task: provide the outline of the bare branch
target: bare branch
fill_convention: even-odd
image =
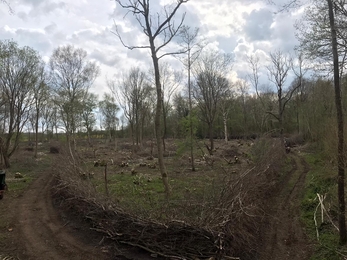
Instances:
[[[119,33],[117,24],[115,22],[115,30],[117,31],[113,32],[112,31],[110,32],[117,36],[120,41],[124,47],[125,47],[131,50],[136,49],[143,49],[147,48],[147,49],[151,47],[149,46],[130,46],[124,43],[124,42],[120,34]]]

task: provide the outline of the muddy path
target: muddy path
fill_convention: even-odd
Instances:
[[[289,155],[292,163],[292,169],[283,179],[280,183],[277,189],[277,194],[273,199],[269,207],[270,209],[266,228],[264,230],[263,246],[261,250],[259,259],[263,260],[274,259],[302,260],[309,259],[312,253],[313,247],[311,242],[305,233],[305,229],[300,221],[300,202],[304,192],[306,176],[309,170],[309,166],[305,160],[297,152],[293,152]]]

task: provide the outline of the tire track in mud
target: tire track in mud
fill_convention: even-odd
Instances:
[[[309,259],[312,252],[312,246],[310,240],[306,235],[305,230],[300,220],[300,204],[304,189],[306,176],[309,170],[309,166],[305,160],[293,151],[289,156],[290,156],[292,163],[292,169],[279,184],[277,196],[272,201],[273,205],[269,205],[270,210],[268,218],[268,224],[264,230],[266,232],[263,236],[263,248],[260,250],[259,259],[264,260],[272,259],[291,260],[302,260]]]
[[[52,175],[47,172],[42,174],[28,188],[24,193],[23,197],[18,201],[17,208],[16,217],[19,229],[19,238],[22,245],[22,254],[26,260],[46,260],[50,259],[55,260],[69,259],[74,260],[91,259],[111,259],[101,252],[98,247],[83,243],[73,234],[75,230],[63,223],[53,206],[51,196]]]

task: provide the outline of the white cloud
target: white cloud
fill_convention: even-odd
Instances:
[[[101,74],[95,83],[94,92],[107,91],[105,77],[110,77],[118,75],[132,67],[137,65],[146,71],[152,67],[150,52],[146,49],[138,49],[131,51],[125,48],[114,34],[116,23],[125,43],[132,45],[147,45],[147,40],[136,20],[130,13],[116,5],[115,1],[106,0],[77,0],[73,1],[63,0],[18,0],[12,6],[15,14],[10,14],[6,5],[0,3],[0,40],[12,39],[18,42],[20,46],[27,45],[39,51],[47,62],[53,50],[60,45],[72,44],[87,51],[90,58],[98,63],[101,68]],[[258,0],[191,0],[187,4],[183,4],[178,13],[177,20],[186,12],[185,23],[192,28],[199,27],[201,35],[207,39],[210,48],[218,49],[226,53],[233,53],[235,57],[234,66],[234,76],[244,77],[249,71],[247,63],[247,55],[258,53],[264,61],[268,52],[274,49],[292,50],[296,42],[294,34],[293,22],[303,13],[298,11],[294,14],[286,13],[276,15],[271,11],[273,7],[265,6],[264,1]],[[162,5],[174,2],[173,0],[151,0],[151,6],[154,12],[161,12]],[[166,57],[164,61],[168,61],[176,68],[180,68],[180,63],[176,58]],[[177,46],[177,40],[166,47],[166,51],[173,51]]]

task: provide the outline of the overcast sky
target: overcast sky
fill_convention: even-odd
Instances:
[[[96,61],[100,65],[101,73],[95,84],[93,92],[101,93],[107,90],[105,78],[119,75],[134,66],[141,66],[144,70],[151,69],[150,53],[146,50],[135,50],[131,51],[124,48],[117,37],[113,34],[115,22],[119,27],[125,42],[130,45],[137,45],[144,42],[144,38],[135,20],[129,14],[124,18],[125,12],[111,0],[8,0],[14,12],[11,14],[5,4],[0,3],[0,40],[12,39],[18,42],[20,46],[27,45],[38,51],[47,62],[53,50],[61,45],[71,44],[87,51],[89,58]],[[268,52],[280,49],[285,52],[293,52],[294,47],[297,43],[293,25],[300,15],[300,11],[280,13],[276,15],[276,7],[267,5],[264,1],[250,0],[191,0],[186,4],[182,5],[178,18],[182,13],[186,12],[185,24],[193,28],[199,27],[201,33],[209,43],[209,48],[216,48],[225,53],[232,53],[234,57],[233,74],[235,78],[244,78],[249,72],[246,62],[246,56],[256,52],[265,64]],[[151,0],[151,6],[160,12],[160,5],[175,2],[171,0]],[[163,59],[171,63],[175,68],[179,68],[179,62],[173,58],[168,57]]]

